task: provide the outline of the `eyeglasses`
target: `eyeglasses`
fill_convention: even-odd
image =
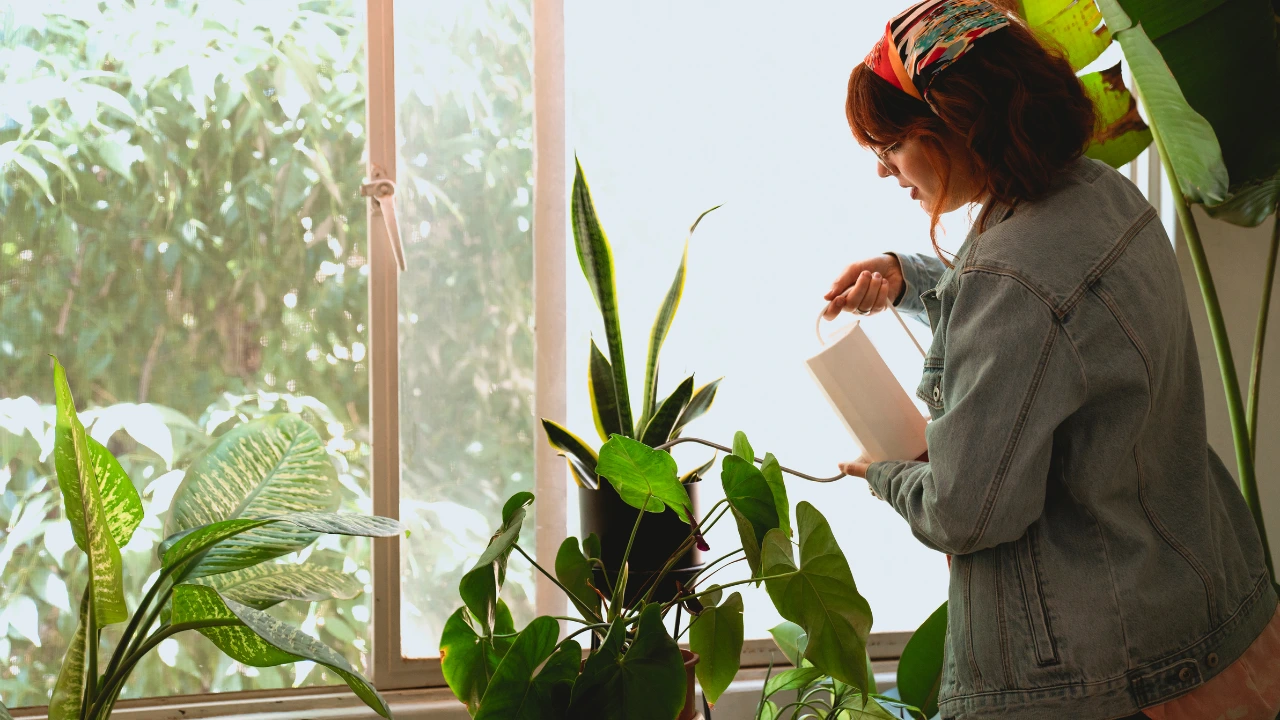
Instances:
[[[899,150],[901,146],[901,142],[895,142],[881,149],[880,148],[872,147],[873,152],[876,154],[879,161],[891,174],[896,174],[898,171],[895,165],[888,160],[888,155]]]

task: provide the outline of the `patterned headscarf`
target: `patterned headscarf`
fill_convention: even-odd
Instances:
[[[904,92],[919,100],[926,100],[930,86],[938,74],[971,48],[975,40],[1008,25],[1009,18],[986,0],[922,0],[893,18],[865,61],[866,65],[879,76]]]

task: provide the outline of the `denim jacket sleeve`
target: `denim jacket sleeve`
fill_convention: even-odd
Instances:
[[[946,267],[938,257],[929,255],[889,252],[888,254],[896,258],[899,262],[905,286],[901,299],[896,305],[900,312],[910,315],[926,325],[930,324],[919,295],[936,286]]]
[[[928,546],[953,554],[965,554],[1017,539],[1042,515],[1055,431],[1085,401],[1086,383],[1083,367],[1059,319],[1038,295],[1013,276],[971,270],[958,278],[959,286],[946,330],[946,347],[941,370],[941,413],[926,428],[929,462],[880,462],[872,464],[866,476],[874,491],[907,520],[915,535]]]

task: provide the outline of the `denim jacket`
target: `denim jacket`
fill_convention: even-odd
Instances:
[[[1227,667],[1258,636],[1276,610],[1277,596],[1265,570],[1261,544],[1250,514],[1228,470],[1207,443],[1201,374],[1181,278],[1170,242],[1153,209],[1127,179],[1099,162],[1082,158],[1067,170],[1045,199],[995,211],[986,231],[970,233],[950,270],[930,256],[899,256],[907,286],[899,307],[929,321],[934,334],[917,394],[932,412],[927,431],[929,460],[873,463],[867,481],[907,520],[917,539],[951,555],[947,648],[939,703],[943,718],[1098,719],[1125,716],[1183,694]]]

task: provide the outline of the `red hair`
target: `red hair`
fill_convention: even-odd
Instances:
[[[979,39],[971,50],[945,70],[933,82],[926,96],[930,104],[911,98],[860,63],[850,75],[846,105],[847,117],[855,139],[864,146],[882,149],[909,138],[918,142],[936,173],[943,193],[931,211],[930,239],[940,256],[935,234],[942,208],[947,206],[947,190],[954,161],[945,150],[944,140],[960,140],[982,184],[981,193],[1006,206],[1037,199],[1047,193],[1057,175],[1084,152],[1096,125],[1094,106],[1062,52],[1042,45],[1027,27],[1015,18],[1009,26]],[[988,202],[978,218],[978,228],[984,228],[995,203]]]

